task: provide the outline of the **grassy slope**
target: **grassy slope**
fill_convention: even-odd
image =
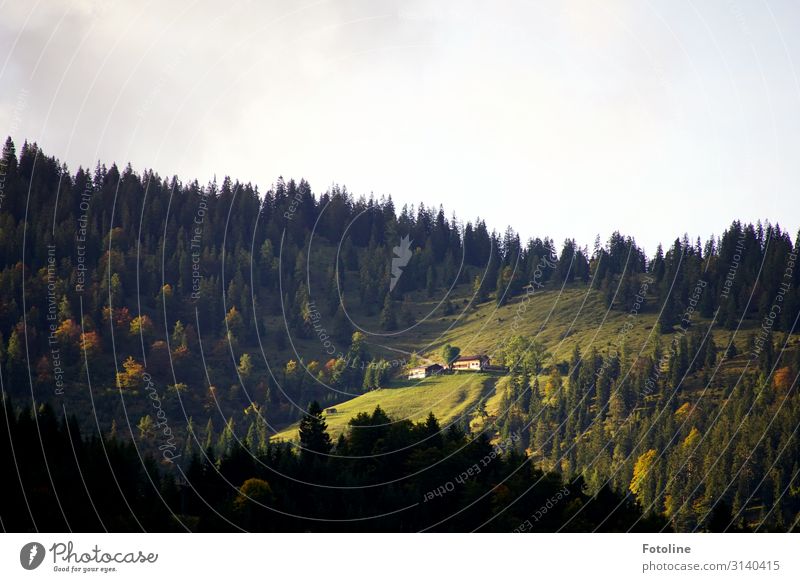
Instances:
[[[484,352],[491,355],[508,337],[518,334],[539,338],[560,361],[567,360],[576,340],[585,353],[592,345],[602,352],[611,343],[619,343],[619,330],[629,315],[619,310],[607,311],[603,293],[589,289],[582,283],[571,284],[562,290],[550,287],[527,297],[513,297],[507,305],[497,308],[493,299],[476,306],[468,306],[471,299],[471,284],[462,284],[455,287],[448,297],[457,310],[453,315],[445,316],[440,302],[446,295],[443,289],[437,290],[433,297],[428,297],[424,291],[411,293],[406,302],[418,323],[407,330],[399,330],[387,336],[380,327],[378,311],[367,316],[357,302],[358,273],[348,273],[343,291],[347,311],[355,323],[365,331],[372,356],[403,360],[413,352],[438,360],[438,355],[445,342],[461,347],[462,354]],[[313,334],[308,338],[293,338],[294,345],[288,345],[282,350],[270,350],[269,360],[282,367],[287,360],[302,357],[306,362],[329,359],[317,337]],[[635,326],[627,335],[628,349],[636,351],[642,348],[655,323],[659,305],[649,296],[643,311],[635,320]],[[319,245],[312,272],[325,272],[334,261],[335,248]],[[726,343],[731,333],[718,328],[714,333],[718,345]],[[279,315],[268,319],[269,329],[282,329],[285,324]],[[749,319],[741,329],[747,333],[759,325]],[[334,342],[336,353],[347,351],[346,342]],[[332,322],[327,316],[319,324],[329,332]],[[737,346],[744,347],[746,333],[741,333],[736,338]],[[480,272],[470,268],[465,278],[470,279]],[[314,287],[315,294],[322,293],[322,289]],[[323,299],[313,294],[317,302]],[[670,340],[662,337],[662,343]],[[569,333],[567,340],[561,341]]]
[[[545,344],[558,361],[568,360],[576,342],[585,354],[593,346],[601,353],[611,346],[620,349],[623,338],[632,354],[644,348],[647,353],[657,334],[652,330],[657,318],[657,305],[651,300],[636,317],[629,317],[629,313],[618,310],[608,311],[600,293],[588,289],[583,285],[570,286],[562,291],[552,290],[540,292],[528,297],[517,297],[498,309],[493,300],[466,310],[467,286],[463,285],[455,290],[453,301],[460,310],[452,316],[444,317],[438,309],[430,319],[422,319],[437,303],[421,296],[415,297],[411,303],[420,322],[416,327],[398,335],[395,339],[369,338],[370,342],[400,349],[404,351],[416,351],[421,355],[437,360],[440,349],[446,342],[458,346],[463,353],[494,353],[513,335],[523,335],[536,338]],[[755,321],[746,321],[735,339],[738,348],[743,349],[747,334],[758,326]],[[713,333],[718,346],[727,345],[731,332],[720,328],[718,323]],[[619,333],[627,321],[633,324],[626,334]],[[661,343],[666,346],[672,338],[668,336],[661,336]],[[693,320],[697,323],[709,323],[697,314]],[[376,347],[375,352],[380,353],[381,349]]]
[[[396,382],[390,387],[372,391],[335,406],[337,412],[326,415],[329,431],[334,438],[346,429],[348,421],[360,412],[371,413],[378,404],[394,419],[408,419],[416,422],[423,420],[432,410],[443,426],[472,410],[481,398],[493,392],[497,376],[479,373],[462,373],[448,376],[433,377],[413,382],[408,381]],[[277,439],[295,439],[297,435],[297,426],[293,426],[273,437]]]
[[[468,307],[469,285],[459,285],[449,297],[456,307],[456,314],[445,317],[437,301],[419,292],[408,302],[418,322],[413,328],[391,337],[368,336],[371,354],[390,358],[404,358],[412,352],[438,362],[440,349],[446,342],[459,347],[463,353],[494,353],[513,335],[523,335],[536,338],[545,344],[557,361],[568,361],[576,341],[584,354],[594,346],[601,354],[611,347],[620,350],[624,339],[630,354],[650,353],[658,335],[654,330],[658,306],[650,300],[638,315],[629,318],[629,312],[607,310],[602,294],[583,285],[569,286],[563,290],[546,290],[527,297],[517,297],[498,309],[493,299],[475,307]],[[487,410],[491,416],[499,404],[504,381],[495,377],[463,374],[424,381],[419,385],[406,382],[393,383],[391,387],[368,393],[336,406],[338,412],[327,419],[334,436],[346,428],[347,421],[359,412],[370,412],[379,404],[393,417],[421,420],[431,410],[444,423],[474,406],[480,397],[487,396]],[[740,352],[744,351],[748,334],[759,326],[756,321],[746,320],[733,340]],[[719,349],[725,349],[732,333],[717,324],[712,332]],[[725,364],[720,376],[735,375],[736,369],[741,367],[741,356]],[[357,322],[367,330],[378,330],[378,315]],[[296,433],[296,426],[276,436],[291,439]],[[660,336],[661,345],[666,349],[674,336]],[[692,322],[708,324],[697,312]],[[631,326],[628,332],[620,333],[627,321]],[[483,380],[493,378],[484,385]]]

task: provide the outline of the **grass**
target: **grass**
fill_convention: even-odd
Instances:
[[[416,354],[428,360],[441,362],[440,354],[442,346],[449,343],[460,348],[462,354],[485,353],[492,356],[513,336],[520,335],[536,339],[544,344],[557,362],[569,361],[576,342],[584,355],[593,347],[601,354],[612,348],[621,351],[623,342],[630,354],[651,353],[656,339],[666,351],[676,335],[660,335],[654,331],[660,306],[651,296],[635,316],[619,309],[608,310],[602,293],[581,284],[570,285],[561,290],[543,290],[531,295],[512,298],[506,305],[500,307],[492,300],[470,307],[471,286],[464,284],[454,288],[449,298],[455,308],[455,314],[445,316],[438,297],[430,298],[423,292],[413,293],[406,303],[419,323],[394,335],[367,335],[367,344],[373,357],[404,359]],[[422,420],[431,410],[443,424],[469,410],[482,397],[487,397],[487,410],[490,414],[498,407],[504,388],[504,380],[483,374],[464,374],[427,379],[419,383],[399,382],[336,405],[337,413],[326,416],[331,432],[335,436],[346,430],[347,422],[359,412],[371,413],[378,404],[392,417]],[[760,325],[754,319],[747,319],[734,337],[740,354],[746,350],[747,336]],[[724,350],[732,334],[717,322],[712,332],[719,350]],[[376,314],[362,317],[356,322],[366,330],[380,330]],[[278,434],[275,438],[296,438],[296,425]],[[692,320],[693,324],[706,325],[710,323],[696,312]],[[734,371],[737,359],[726,364],[723,374]]]
[[[479,400],[491,394],[498,377],[490,374],[465,372],[464,373],[427,378],[419,381],[407,381],[397,382],[388,387],[375,390],[334,406],[337,412],[325,414],[329,432],[334,438],[346,430],[348,421],[360,412],[371,413],[379,405],[388,415],[397,420],[408,419],[414,422],[424,420],[430,412],[434,413],[442,426],[446,426],[456,419],[466,416],[470,418]],[[276,439],[293,440],[297,438],[297,425],[292,426],[272,437]]]
[[[657,320],[659,305],[651,298],[635,316],[618,308],[608,311],[602,293],[589,289],[584,284],[576,284],[561,290],[542,291],[529,296],[518,296],[499,308],[492,299],[475,307],[467,308],[470,288],[466,284],[456,288],[450,299],[458,308],[454,315],[446,317],[441,315],[441,309],[435,310],[433,316],[423,319],[438,303],[419,293],[409,302],[419,322],[415,327],[392,338],[367,338],[373,345],[373,352],[383,354],[384,346],[403,352],[414,352],[438,362],[441,347],[447,343],[460,347],[462,354],[485,353],[492,355],[512,336],[521,335],[536,339],[544,344],[557,361],[568,361],[575,344],[579,345],[584,354],[593,347],[602,353],[611,346],[619,350],[624,339],[630,353],[635,354],[644,348],[644,353],[649,353],[658,334],[653,329]],[[740,352],[745,348],[747,335],[759,326],[756,321],[746,320],[734,339]],[[719,347],[726,346],[732,334],[716,322],[713,333],[715,341]],[[702,319],[696,311],[692,320],[694,324],[709,324],[710,320]],[[673,337],[668,335],[659,337],[663,346],[667,346]],[[627,332],[621,333],[627,323],[630,327]]]
[[[505,306],[497,307],[493,298],[478,305],[471,305],[472,285],[466,283],[455,286],[447,297],[456,310],[452,315],[444,315],[443,289],[430,296],[423,291],[409,293],[404,303],[418,322],[409,328],[386,334],[381,330],[379,309],[367,316],[355,298],[359,278],[351,273],[347,280],[348,313],[359,327],[366,331],[366,338],[371,356],[404,362],[413,354],[441,363],[440,353],[442,346],[448,343],[460,347],[462,354],[485,353],[492,355],[512,336],[519,335],[535,338],[545,344],[557,361],[568,361],[576,342],[584,354],[593,347],[602,353],[612,346],[620,350],[623,334],[619,332],[627,322],[633,324],[624,337],[629,353],[649,352],[657,335],[653,330],[661,306],[654,298],[651,290],[638,314],[634,318],[618,307],[608,311],[604,298],[605,292],[590,289],[583,283],[569,284],[562,289],[552,284],[528,296],[512,297]],[[314,334],[308,338],[293,338],[294,345],[274,352],[275,361],[280,365],[301,355],[306,362],[317,360],[323,362],[330,358]],[[734,339],[740,352],[745,349],[747,335],[759,327],[760,322],[748,317]],[[726,346],[732,334],[717,322],[713,333],[717,346]],[[336,352],[347,351],[346,342],[336,342]],[[709,324],[695,312],[692,323]],[[269,324],[281,329],[284,323],[277,317]],[[662,346],[671,342],[671,336],[661,336]],[[329,328],[331,324],[327,317],[321,324]]]

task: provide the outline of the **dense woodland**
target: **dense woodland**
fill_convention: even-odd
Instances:
[[[719,237],[690,241],[685,235],[648,257],[632,237],[617,233],[588,249],[569,239],[558,245],[546,237],[524,241],[511,229],[491,232],[481,219],[464,223],[432,205],[396,208],[390,197],[356,197],[338,186],[316,196],[307,182],[280,179],[266,192],[227,178],[207,185],[104,165],[72,172],[30,142],[17,149],[9,137],[0,161],[0,359],[6,423],[0,454],[4,467],[21,466],[22,489],[4,499],[0,513],[5,529],[174,529],[341,530],[514,530],[567,483],[572,494],[533,529],[567,529],[784,530],[796,528],[800,507],[797,431],[800,415],[797,385],[800,355],[794,334],[800,309],[800,272],[795,263],[799,241],[776,225],[732,223]],[[521,301],[531,292],[580,285],[600,292],[609,310],[655,314],[658,340],[645,350],[621,340],[616,348],[575,346],[570,361],[553,361],[548,346],[517,336],[494,355],[509,369],[501,414],[490,429],[472,435],[468,421],[441,431],[434,417],[427,424],[393,423],[390,429],[358,430],[361,425],[385,425],[382,411],[353,420],[353,430],[334,444],[317,435],[304,443],[306,450],[268,440],[277,428],[300,419],[319,434],[323,422],[314,403],[331,404],[390,382],[398,370],[371,350],[358,318],[376,318],[382,332],[397,332],[413,322],[413,297],[442,297],[442,313],[456,310],[446,294],[453,284],[470,286],[470,307]],[[474,480],[426,503],[424,496],[484,457],[495,441],[515,443]],[[394,287],[390,286],[396,244],[407,235],[413,254]],[[715,343],[710,328],[730,331],[731,342]],[[377,520],[343,522],[398,510],[420,504]],[[322,320],[329,343],[317,341]],[[732,341],[740,328],[747,328],[746,340]],[[161,418],[171,419],[166,441]],[[91,506],[99,491],[113,492]],[[78,458],[88,488],[75,470]],[[297,342],[312,348],[298,355]]]
[[[11,430],[0,435],[0,459],[7,468],[17,463],[19,480],[10,470],[0,508],[4,527],[10,531],[311,531],[557,531],[657,531],[666,525],[660,518],[644,518],[634,502],[606,488],[588,496],[580,479],[566,485],[559,474],[541,472],[516,452],[491,445],[487,437],[471,438],[455,426],[443,432],[434,416],[421,423],[391,421],[381,409],[354,419],[351,436],[331,443],[320,415],[313,405],[304,423],[301,454],[286,444],[229,440],[218,457],[212,447],[191,453],[185,470],[165,474],[151,458],[142,458],[136,447],[115,437],[81,439],[75,419],[58,419],[47,405],[34,414],[3,407]],[[467,467],[479,466],[483,469],[462,483],[454,481]],[[10,455],[9,437],[17,449],[16,462]]]

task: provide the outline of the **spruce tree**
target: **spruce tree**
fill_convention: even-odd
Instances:
[[[393,303],[390,294],[387,293],[384,301],[384,305],[380,317],[380,324],[382,330],[389,331],[393,331],[397,329],[397,320]]]
[[[705,355],[705,360],[703,366],[708,370],[713,369],[716,364],[717,360],[718,350],[712,334],[709,332],[707,343],[707,347]]]
[[[332,441],[330,436],[327,431],[327,424],[323,417],[322,409],[317,401],[314,401],[309,404],[308,409],[303,418],[299,424],[299,433],[301,449],[301,458],[306,459],[316,457],[318,454],[325,455],[331,452],[332,446]]]

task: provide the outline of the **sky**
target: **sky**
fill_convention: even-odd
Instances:
[[[573,237],[590,248],[597,234],[604,240],[615,230],[634,237],[649,253],[686,232],[691,237],[717,235],[734,219],[777,223],[794,234],[800,226],[800,162],[800,2],[755,0],[668,0],[482,1],[354,0],[190,1],[0,0],[0,133],[36,143],[71,167],[115,162],[203,183],[226,175],[267,188],[280,176],[307,179],[317,194],[336,182],[356,194],[392,195],[396,205],[426,203],[470,221],[479,216],[500,232],[509,224],[523,236]]]

